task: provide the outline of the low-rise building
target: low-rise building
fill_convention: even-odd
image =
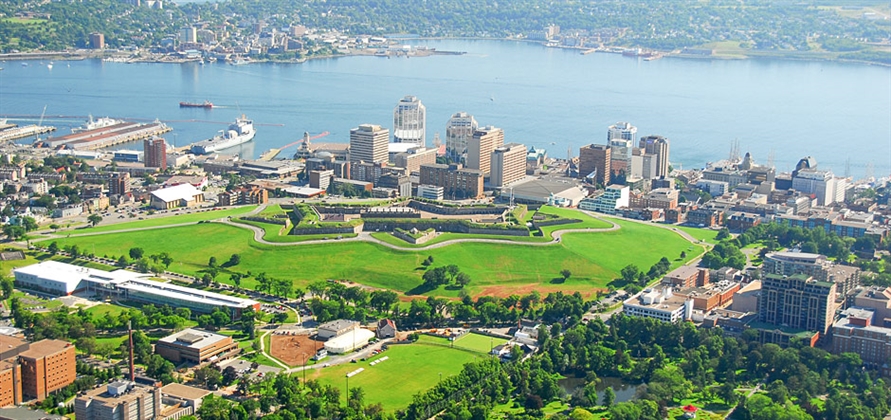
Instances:
[[[163,420],[176,420],[184,416],[190,415],[194,415],[201,406],[203,398],[212,393],[206,390],[176,383],[172,383],[162,387],[161,391],[162,407],[160,417]]]
[[[754,280],[740,289],[733,295],[731,309],[738,312],[757,312],[758,308],[758,302],[761,292],[761,280]]]
[[[155,352],[168,360],[175,363],[188,362],[196,364],[200,364],[208,361],[213,362],[231,357],[239,353],[238,345],[231,337],[197,329],[190,328],[160,339],[155,346]]]
[[[580,210],[594,211],[612,215],[617,213],[617,210],[624,207],[629,207],[630,202],[629,197],[630,190],[628,186],[618,185],[608,185],[602,195],[592,198],[587,198],[580,201],[578,206]]]
[[[249,205],[266,204],[268,201],[268,192],[266,189],[255,186],[245,186],[237,188],[232,191],[228,191],[218,194],[218,206],[244,205]]]
[[[857,353],[867,366],[881,370],[884,376],[891,376],[891,328],[873,325],[876,313],[874,309],[854,306],[846,309],[832,327],[832,354],[851,353]]]
[[[345,334],[339,335],[331,338],[325,342],[324,347],[327,352],[333,354],[340,354],[347,353],[367,345],[370,340],[375,337],[375,333],[369,330],[356,327],[350,330],[350,332]]]
[[[385,338],[391,338],[396,336],[397,330],[395,323],[390,319],[382,319],[378,322],[377,329],[377,337],[382,339]]]
[[[710,274],[708,269],[684,265],[666,274],[662,281],[662,283],[669,285],[673,287],[685,288],[702,287],[707,285],[710,281],[709,276]]]
[[[150,202],[152,208],[165,210],[180,207],[189,207],[196,206],[204,201],[204,194],[199,190],[190,184],[181,184],[172,187],[164,188],[152,192]]]
[[[623,306],[623,313],[630,316],[653,318],[665,322],[677,322],[690,319],[693,311],[693,302],[692,300],[673,295],[670,287],[665,287],[662,291],[652,288],[648,288],[624,301]]]
[[[674,294],[681,297],[685,297],[692,300],[694,309],[704,311],[710,311],[714,309],[724,307],[732,301],[735,292],[740,289],[740,284],[736,282],[723,281],[716,283],[711,283],[701,287],[691,287],[683,288],[674,291]]]
[[[135,383],[123,381],[111,382],[107,386],[97,388],[86,392],[75,399],[75,417],[80,420],[154,420],[159,418],[161,414],[161,387],[145,386]]]
[[[360,324],[356,321],[340,319],[340,320],[330,321],[319,326],[317,335],[319,339],[326,340],[339,336],[351,331],[359,328]]]

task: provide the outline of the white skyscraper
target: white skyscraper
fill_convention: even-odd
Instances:
[[[426,108],[416,96],[405,96],[394,109],[394,122],[393,131],[395,143],[412,143],[426,148]]]
[[[630,140],[634,144],[637,139],[637,128],[626,122],[618,122],[608,128],[607,144],[612,140],[617,139]]]
[[[478,129],[478,124],[472,115],[465,112],[457,112],[448,121],[446,129],[446,144],[448,156],[454,161],[459,161],[462,156],[466,151],[467,147],[467,141],[473,137],[473,132]]]

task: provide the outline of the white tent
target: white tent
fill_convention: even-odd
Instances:
[[[367,344],[369,340],[375,336],[374,332],[369,330],[360,328],[346,333],[337,337],[329,339],[325,344],[325,348],[329,353],[338,354],[347,353]]]

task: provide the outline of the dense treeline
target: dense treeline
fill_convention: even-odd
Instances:
[[[457,301],[431,296],[426,299],[413,299],[408,308],[399,308],[397,294],[391,291],[379,290],[370,291],[360,286],[348,287],[343,284],[334,282],[316,282],[307,287],[313,297],[308,303],[316,320],[323,322],[343,318],[366,322],[370,319],[387,317],[393,319],[403,328],[410,328],[465,324],[482,327],[516,324],[521,318],[541,319],[548,323],[561,322],[573,324],[578,321],[590,306],[578,292],[570,295],[559,292],[549,294],[543,298],[536,290],[524,296],[512,295],[504,298],[482,296],[474,300],[465,294]]]
[[[496,405],[513,402],[524,410],[507,418],[540,418],[547,403],[564,397],[556,381],[559,376],[583,378],[583,383],[568,400],[576,415],[579,409],[607,408],[612,419],[664,419],[669,409],[694,395],[715,405],[736,410],[737,418],[756,420],[767,419],[881,419],[891,408],[891,397],[886,382],[864,367],[858,355],[850,354],[832,355],[821,349],[794,345],[785,349],[773,344],[761,345],[754,334],[744,334],[740,338],[725,336],[720,329],[698,329],[689,323],[675,324],[617,315],[607,324],[598,319],[573,325],[563,333],[559,323],[540,331],[541,353],[509,363],[488,359],[466,365],[460,374],[444,379],[431,389],[417,394],[410,405],[394,414],[384,413],[378,404],[366,404],[361,388],[351,388],[346,405],[341,403],[339,389],[310,381],[302,388],[298,375],[267,377],[240,387],[249,398],[235,403],[214,397],[205,401],[198,413],[201,420],[246,419],[260,416],[277,419],[332,418],[373,418],[427,419],[434,416],[449,420],[487,419]],[[600,402],[594,389],[600,377],[617,377],[631,383],[641,383],[634,400],[616,403],[608,391]],[[736,391],[756,388],[761,390],[750,396]],[[561,413],[554,415],[553,419],[578,418]]]

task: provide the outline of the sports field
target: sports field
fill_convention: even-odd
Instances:
[[[465,364],[487,356],[481,353],[422,343],[416,343],[405,345],[391,345],[389,349],[368,360],[349,363],[313,370],[307,373],[307,379],[317,379],[322,383],[332,385],[340,389],[343,398],[347,380],[346,374],[364,367],[364,371],[349,378],[349,388],[362,387],[365,392],[365,401],[369,404],[380,402],[388,412],[408,406],[414,395],[434,386],[439,380],[459,373]],[[384,357],[388,359],[373,366],[369,363]]]

